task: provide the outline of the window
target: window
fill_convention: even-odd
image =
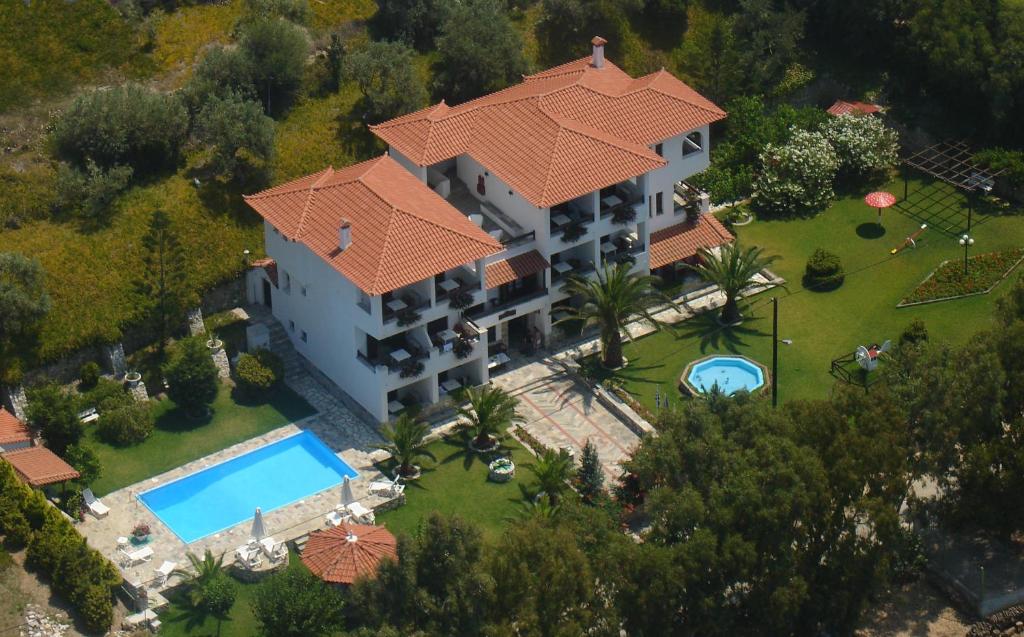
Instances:
[[[300,337],[303,343],[309,342],[308,341],[307,332],[304,329],[301,333]]]
[[[682,148],[682,155],[685,157],[689,155],[698,153],[703,151],[702,134],[699,132],[694,132],[684,137]]]
[[[663,204],[663,192],[658,192],[655,196],[655,215],[658,216],[662,215],[664,213]]]
[[[291,332],[294,332],[295,330],[295,324],[293,320],[289,320],[289,328]]]
[[[302,297],[303,296],[307,296],[307,286],[303,285],[302,285],[300,289]]]
[[[659,143],[658,145],[657,143],[654,149],[656,154],[660,155],[658,156],[663,156],[663,144]]]
[[[291,278],[289,273],[284,272],[284,288],[283,288],[286,293],[290,294],[291,290]]]

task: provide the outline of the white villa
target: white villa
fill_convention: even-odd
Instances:
[[[390,148],[386,155],[338,171],[331,168],[245,198],[264,219],[266,259],[253,264],[248,281],[249,301],[269,306],[300,353],[381,422],[408,403],[430,404],[459,386],[487,383],[490,370],[509,361],[508,356],[548,340],[560,307],[574,302],[562,289],[569,275],[591,275],[605,263],[627,261],[637,273],[667,270],[695,256],[700,248],[728,243],[733,237],[708,212],[708,198],[684,182],[708,166],[709,124],[726,117],[722,110],[664,70],[634,79],[604,58],[604,39],[593,38],[593,55],[528,77],[518,85],[452,108],[444,103],[370,127]]]

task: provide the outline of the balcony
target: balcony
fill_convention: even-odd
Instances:
[[[474,319],[481,319],[485,317],[489,317],[495,314],[500,314],[511,311],[510,317],[515,314],[514,308],[519,305],[544,297],[548,294],[547,288],[541,288],[528,291],[516,291],[503,298],[493,299],[490,301],[470,309],[466,315]]]
[[[602,257],[603,264],[629,262],[635,262],[638,256],[644,252],[647,247],[633,234],[621,234],[613,236],[602,242],[600,249]]]
[[[583,276],[595,271],[595,267],[592,261],[572,258],[551,265],[552,275],[552,286],[561,290],[569,279],[574,276]]]
[[[626,181],[601,190],[599,194],[601,214],[601,219],[611,217],[614,224],[626,225],[635,222],[637,215],[635,205],[643,202],[643,194],[637,186],[631,182]]]
[[[475,346],[480,340],[480,333],[478,329],[467,322],[460,322],[450,329],[439,330],[430,335],[431,343],[440,355],[452,353],[460,360],[468,358],[472,355]]]
[[[566,204],[561,204],[550,209],[550,233],[552,237],[560,237],[563,243],[572,243],[584,237],[588,231],[587,226],[594,221],[593,215],[587,212],[572,202]]]
[[[407,379],[421,375],[424,368],[424,361],[430,358],[430,351],[421,345],[411,333],[406,333],[378,341],[368,336],[367,350],[375,353],[369,355],[357,350],[357,358],[375,372],[382,368],[386,368],[388,374],[395,374]]]
[[[460,310],[475,304],[481,286],[479,280],[465,271],[461,270],[456,273],[449,273],[444,280],[435,279],[435,297],[438,304],[447,301],[451,309]]]
[[[532,230],[528,232],[513,219],[498,208],[489,202],[480,200],[471,193],[463,182],[451,173],[449,173],[450,191],[446,198],[449,203],[479,226],[482,230],[501,242],[506,248],[524,244],[535,239],[535,234]]]
[[[701,213],[707,211],[710,203],[708,194],[701,191],[697,188],[682,181],[674,185],[673,201],[674,215],[685,215],[686,220],[691,222],[696,221]]]
[[[385,324],[395,321],[402,327],[414,325],[421,320],[421,311],[431,307],[430,299],[424,297],[415,291],[408,289],[404,289],[393,293],[385,294],[382,300],[383,320]]]

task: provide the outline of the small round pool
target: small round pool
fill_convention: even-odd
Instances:
[[[731,395],[740,390],[755,391],[765,385],[768,374],[766,369],[761,365],[745,357],[739,356],[711,356],[693,362],[688,365],[681,378],[682,382],[693,394],[706,393],[716,384],[727,395]]]

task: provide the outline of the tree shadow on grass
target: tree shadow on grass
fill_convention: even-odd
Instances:
[[[876,222],[866,222],[857,226],[856,233],[860,238],[871,240],[883,237],[887,232],[884,226],[881,225]]]
[[[770,333],[751,327],[750,322],[757,317],[749,313],[749,308],[748,313],[744,315],[744,321],[738,325],[722,325],[717,318],[717,312],[711,311],[705,312],[691,319],[678,329],[679,338],[690,338],[699,339],[701,354],[707,354],[710,350],[717,351],[723,350],[733,353],[739,353],[740,348],[750,347],[749,339],[755,337],[771,337]]]
[[[349,111],[340,113],[338,117],[338,140],[344,150],[358,161],[365,160],[379,154],[384,149],[382,143],[369,129],[369,123],[362,118],[366,110],[364,98],[358,99]]]
[[[180,433],[192,431],[208,425],[213,419],[215,412],[211,409],[201,416],[196,416],[187,414],[184,409],[176,406],[159,416],[156,420],[155,427],[164,431]]]
[[[470,449],[469,445],[472,435],[464,429],[445,439],[445,443],[452,448],[452,453],[439,460],[438,465],[442,465],[461,460],[464,470],[470,470],[475,462],[480,462],[485,466],[494,458],[498,456],[511,456],[512,449],[503,438],[494,450],[487,452],[476,452]]]
[[[183,588],[172,596],[172,605],[169,610],[161,614],[161,622],[168,625],[177,624],[183,625],[186,630],[187,634],[199,637],[213,637],[221,635],[223,624],[232,622],[230,616],[224,617],[213,614],[201,608],[193,607],[185,596]],[[215,627],[211,629],[201,630],[207,621],[212,619],[216,622]],[[233,608],[237,607],[237,603]]]

